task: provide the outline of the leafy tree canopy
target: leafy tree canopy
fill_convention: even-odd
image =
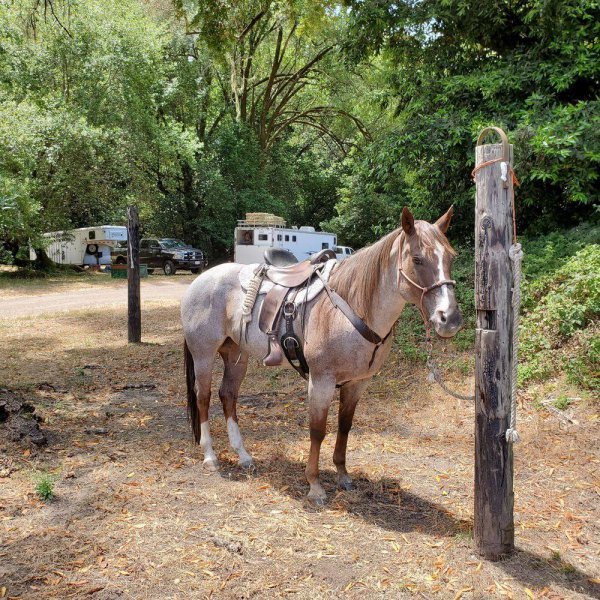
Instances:
[[[422,217],[435,218],[450,204],[457,204],[462,234],[472,231],[473,193],[469,173],[473,166],[473,141],[482,127],[493,124],[503,126],[515,144],[516,169],[522,184],[518,193],[520,226],[546,229],[571,222],[591,211],[598,202],[599,121],[598,88],[600,73],[600,5],[597,1],[561,0],[528,0],[520,2],[470,2],[466,0],[431,0],[388,3],[380,0],[352,0],[348,2],[349,33],[345,42],[347,61],[375,64],[384,72],[386,93],[380,96],[381,108],[393,111],[393,125],[360,153],[348,178],[337,218],[330,224],[350,233],[355,228],[365,239],[362,206],[374,205],[377,216],[366,238],[371,239],[385,220],[382,215],[396,219],[401,203],[411,204]]]
[[[468,238],[473,227],[473,140],[484,125],[504,126],[515,145],[516,169],[522,184],[518,194],[520,226],[548,230],[591,215],[598,202],[598,159],[599,3],[595,0],[522,0],[518,2],[447,0],[384,2],[380,0],[253,0],[213,2],[202,0],[0,0],[0,239],[11,256],[41,242],[41,232],[107,222],[124,223],[126,204],[138,203],[146,232],[177,236],[205,248],[214,257],[228,256],[235,222],[248,211],[273,211],[297,225],[321,225],[338,233],[340,241],[360,247],[397,226],[402,205],[407,204],[421,217],[435,219],[453,203],[458,208],[454,235]]]

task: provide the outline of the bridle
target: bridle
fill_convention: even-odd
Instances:
[[[403,249],[405,237],[402,237],[399,247],[398,260],[398,268],[397,285],[400,286],[400,274],[414,287],[421,291],[421,294],[418,306],[420,312],[423,319],[426,335],[426,341],[431,342],[430,328],[431,330],[430,320],[425,310],[424,303],[426,294],[433,290],[446,285],[456,286],[456,280],[440,280],[429,286],[425,287],[420,285],[410,278],[403,269],[402,262]]]

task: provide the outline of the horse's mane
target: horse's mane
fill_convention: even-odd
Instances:
[[[329,283],[334,290],[348,302],[357,314],[364,319],[371,318],[372,299],[374,291],[378,288],[381,280],[390,267],[392,247],[397,238],[402,232],[401,228],[393,231],[378,241],[356,252],[341,262],[329,278]]]
[[[390,268],[392,247],[397,238],[403,234],[402,228],[398,228],[385,236],[378,241],[358,251],[341,262],[330,277],[329,283],[336,292],[346,300],[361,318],[370,320],[373,305],[372,298],[384,277]],[[419,240],[419,245],[424,253],[432,255],[438,241],[454,257],[455,252],[444,235],[439,228],[424,221],[415,221],[415,226]]]

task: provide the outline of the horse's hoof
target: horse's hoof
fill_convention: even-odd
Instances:
[[[250,460],[239,460],[239,466],[244,469],[247,470],[252,470],[256,467],[255,466],[252,459],[248,459]]]
[[[217,460],[212,458],[205,458],[203,462],[203,468],[208,471],[211,472],[216,472],[219,470],[219,466]]]
[[[307,496],[307,500],[311,503],[316,506],[324,506],[326,502],[327,498],[326,493],[320,485],[318,486],[312,486]]]
[[[339,481],[338,485],[341,490],[348,491],[352,491],[356,489],[356,488],[352,480],[348,479],[347,480]]]
[[[325,505],[326,501],[326,497],[318,496],[313,497],[309,496],[307,496],[307,500],[313,505],[317,507],[322,507]]]

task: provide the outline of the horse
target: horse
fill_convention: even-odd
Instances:
[[[328,283],[383,341],[377,346],[363,337],[346,316],[335,307],[327,293],[321,293],[307,303],[304,330],[299,334],[308,366],[308,400],[310,431],[310,450],[305,473],[309,485],[308,500],[321,506],[327,498],[319,479],[319,458],[321,445],[325,436],[328,410],[339,386],[340,400],[337,436],[333,458],[339,487],[347,491],[354,488],[346,467],[347,442],[358,400],[373,376],[380,370],[392,347],[394,329],[406,304],[411,302],[420,308],[427,330],[432,324],[439,337],[453,337],[462,328],[462,317],[455,298],[454,283],[450,278],[452,262],[456,254],[445,236],[453,214],[452,207],[434,223],[414,219],[409,209],[404,206],[399,227],[378,241],[358,251],[338,264],[330,275]],[[204,456],[203,467],[216,472],[219,467],[212,443],[208,421],[212,372],[217,353],[224,362],[224,372],[219,391],[225,417],[230,445],[237,454],[242,468],[253,467],[252,458],[245,448],[238,424],[236,404],[241,384],[246,374],[249,357],[264,358],[268,352],[268,337],[257,326],[261,297],[256,302],[244,337],[241,333],[241,313],[244,295],[238,276],[242,265],[228,262],[207,270],[190,285],[181,303],[188,412],[196,443],[200,444]]]

